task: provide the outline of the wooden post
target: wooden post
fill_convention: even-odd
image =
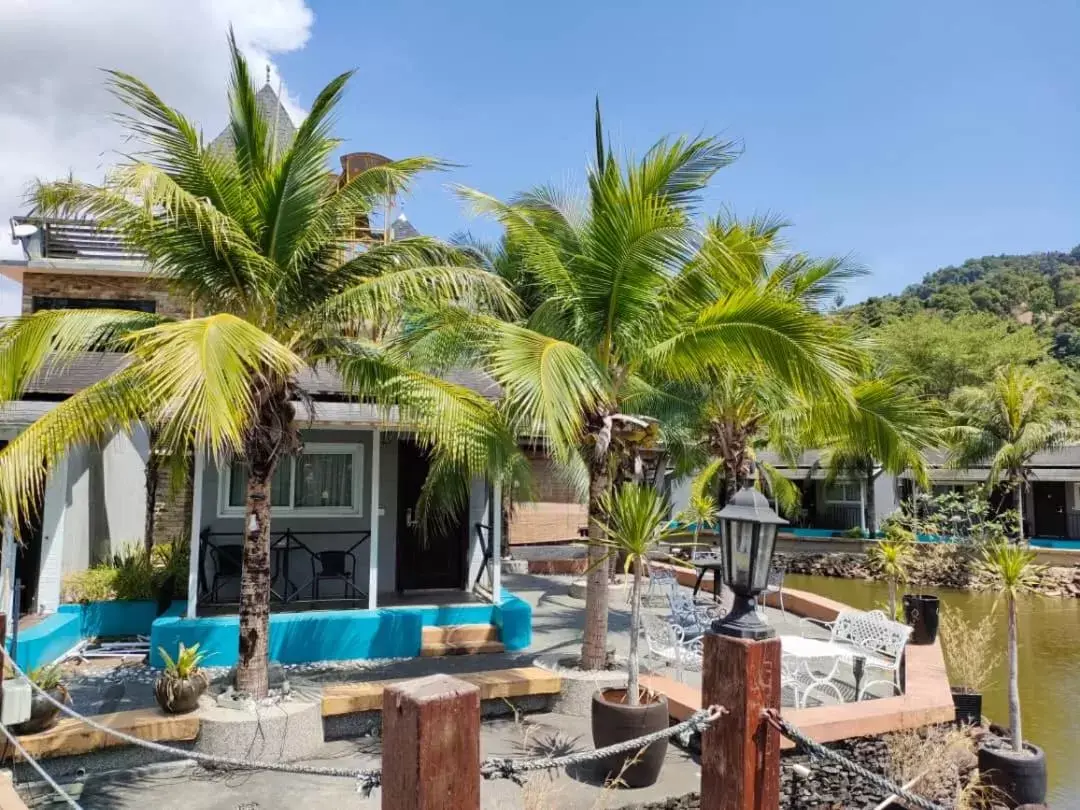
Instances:
[[[384,689],[382,722],[383,744],[382,805],[383,810],[480,810],[480,700],[478,686],[441,674],[388,686]]]
[[[701,810],[778,810],[780,790],[780,733],[765,721],[763,711],[768,708],[780,709],[781,643],[779,638],[755,641],[722,636],[710,631],[705,636],[704,644],[702,706],[723,705],[730,713],[705,729],[702,741]]]

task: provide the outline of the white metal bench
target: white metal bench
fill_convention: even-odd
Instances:
[[[912,632],[912,628],[904,624],[891,620],[880,610],[867,611],[841,610],[833,622],[805,618],[800,621],[805,632],[810,626],[829,630],[829,642],[835,645],[841,657],[854,661],[859,659],[865,668],[887,673],[889,677],[869,680],[859,688],[856,699],[860,700],[873,685],[888,684],[901,695],[900,674],[903,652]]]

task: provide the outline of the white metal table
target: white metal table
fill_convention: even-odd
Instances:
[[[814,639],[791,635],[780,635],[782,654],[782,666],[796,684],[804,684],[801,700],[796,691],[796,701],[805,705],[806,695],[814,689],[827,689],[834,693],[839,703],[844,703],[843,695],[834,682],[837,670],[841,662],[849,663],[853,670],[856,701],[858,697],[866,659],[853,646],[820,639]],[[815,672],[814,662],[825,662],[824,672]]]

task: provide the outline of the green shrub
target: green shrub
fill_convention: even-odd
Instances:
[[[117,598],[115,585],[117,570],[109,564],[105,564],[81,571],[70,573],[63,578],[62,587],[62,601],[80,603],[113,600]]]
[[[72,573],[64,577],[62,589],[62,601],[84,603],[96,601],[123,600],[149,600],[156,599],[158,588],[172,581],[173,597],[186,595],[190,548],[187,539],[158,544],[149,552],[138,542],[131,543],[115,554],[110,561],[98,564],[89,569]]]
[[[180,538],[155,545],[152,551],[151,557],[156,581],[162,585],[172,582],[173,591],[171,596],[178,597],[185,597],[187,592],[187,581],[189,565],[190,545],[186,538]]]
[[[115,588],[117,600],[146,600],[155,598],[157,585],[151,556],[142,545],[133,543],[114,555],[113,564],[116,570]]]

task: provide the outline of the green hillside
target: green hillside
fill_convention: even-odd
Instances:
[[[995,316],[1023,331],[1026,324],[1046,343],[1048,353],[1074,369],[1080,369],[1080,250],[1080,245],[1069,252],[1052,252],[1023,255],[999,255],[967,260],[962,265],[945,267],[928,274],[921,283],[911,285],[900,294],[871,298],[846,310],[850,316],[872,327],[883,327],[922,313],[934,313],[945,319],[984,313]]]

